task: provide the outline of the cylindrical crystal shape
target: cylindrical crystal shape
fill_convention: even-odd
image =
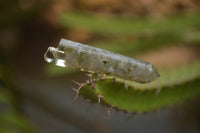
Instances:
[[[50,51],[53,53],[55,60],[56,65],[80,70],[89,71],[100,74],[104,74],[118,77],[126,80],[137,81],[135,82],[146,83],[151,82],[159,77],[159,74],[153,65],[147,62],[132,58],[118,54],[104,50],[86,45],[68,40],[62,38],[57,49],[51,49]]]

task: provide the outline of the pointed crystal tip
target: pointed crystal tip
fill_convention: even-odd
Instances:
[[[155,67],[151,64],[150,63],[149,70],[150,73],[148,82],[150,82],[160,77],[160,75]]]

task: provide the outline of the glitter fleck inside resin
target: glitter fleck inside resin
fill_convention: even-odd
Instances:
[[[147,62],[140,60],[132,58],[118,54],[108,51],[93,47],[87,45],[72,41],[64,39],[61,39],[60,44],[59,42],[58,48],[50,47],[48,49],[44,56],[44,57],[47,62],[51,62],[55,61],[55,65],[59,66],[76,69],[83,71],[93,72],[99,74],[104,74],[117,77],[122,79],[134,81],[141,83],[147,83],[152,81],[156,79],[160,76],[159,74],[153,65]],[[50,52],[53,56],[53,58],[48,57],[47,54]]]

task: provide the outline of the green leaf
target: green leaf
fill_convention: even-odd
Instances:
[[[104,77],[107,79],[103,80],[98,80],[94,83],[96,88],[94,90],[91,85],[85,84],[83,88],[81,88],[79,93],[85,98],[89,99],[94,102],[98,102],[98,96],[104,96],[100,100],[102,105],[108,105],[120,110],[134,112],[144,112],[153,110],[157,109],[182,102],[200,94],[200,63],[194,63],[183,67],[179,67],[175,69],[171,70],[163,70],[160,72],[161,76],[160,79],[148,84],[142,84],[132,83],[129,81],[125,81],[125,84],[121,84],[122,79],[116,79],[116,82],[113,81],[111,77]],[[126,88],[126,83],[128,86]]]
[[[196,30],[200,28],[200,20],[199,13],[194,14],[190,15],[179,15],[171,17],[164,19],[140,18],[129,18],[117,16],[109,16],[109,17],[101,15],[86,13],[74,11],[70,12],[63,13],[59,18],[58,21],[61,25],[68,27],[77,28],[90,31],[96,33],[98,33],[110,35],[114,34],[115,35],[133,34],[156,33],[156,34],[160,33],[164,33],[168,32],[173,33],[178,33],[183,32],[189,29],[193,29],[195,28]]]

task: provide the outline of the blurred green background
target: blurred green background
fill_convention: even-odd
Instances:
[[[82,73],[57,67],[53,64],[47,64],[44,60],[43,55],[49,46],[57,47],[61,38],[65,38],[126,55],[148,61],[155,65],[159,71],[164,70],[161,86],[168,87],[175,86],[177,82],[183,86],[188,83],[199,82],[200,72],[200,0],[194,0],[111,0],[56,0],[5,0],[0,2],[0,14],[1,18],[0,25],[0,133],[58,133],[75,132],[131,132],[162,132],[167,133],[188,132],[195,133],[200,132],[199,97],[197,96],[181,103],[144,114],[123,113],[112,110],[110,119],[108,119],[106,108],[97,104],[93,104],[80,97],[74,104],[72,101],[76,94],[71,89],[76,86],[71,82],[74,80],[81,82],[85,81],[87,77]],[[177,71],[184,66],[184,71]],[[170,70],[172,77],[168,76]]]

